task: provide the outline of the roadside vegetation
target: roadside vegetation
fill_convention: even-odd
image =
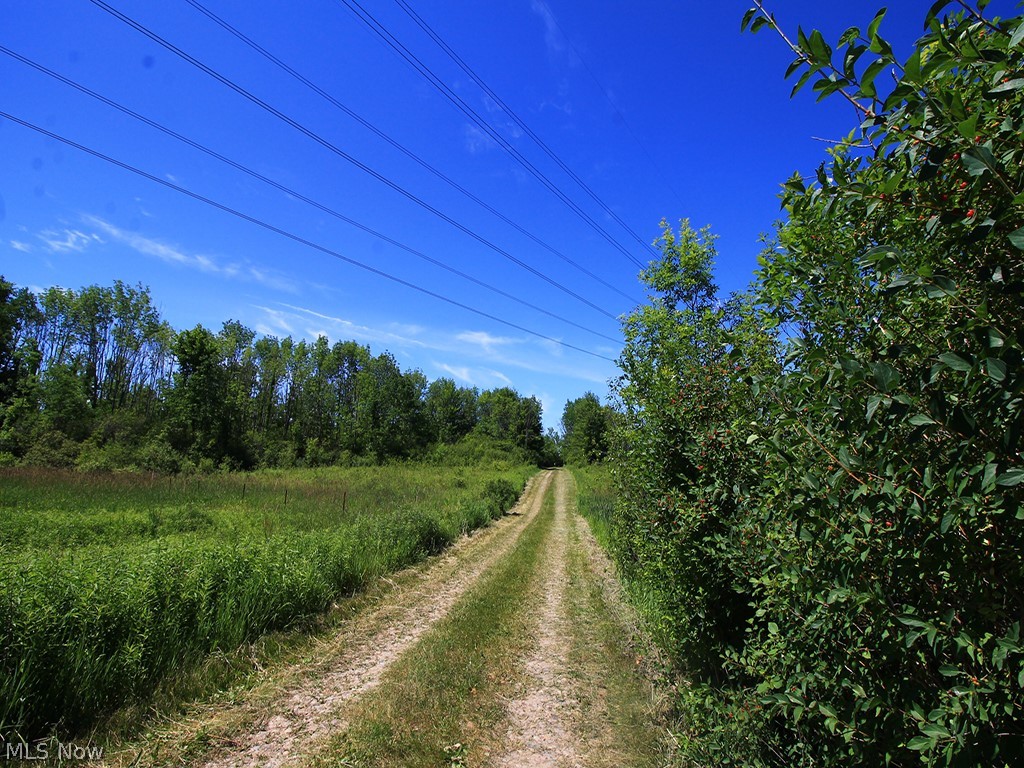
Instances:
[[[577,511],[587,520],[594,535],[601,545],[606,548],[610,545],[615,514],[617,492],[611,467],[608,463],[577,464],[570,467],[574,478],[577,491]]]
[[[1024,460],[1021,455],[1024,323],[1024,17],[989,18],[974,4],[938,2],[924,16],[924,33],[908,60],[898,60],[880,31],[884,13],[842,35],[835,51],[818,31],[788,36],[759,2],[743,25],[777,32],[796,56],[788,72],[824,98],[845,99],[863,120],[811,176],[794,175],[783,187],[784,221],[769,240],[749,293],[721,298],[712,278],[714,236],[709,229],[664,226],[660,258],[642,274],[652,300],[627,317],[617,397],[623,408],[610,448],[619,492],[609,544],[628,587],[687,686],[681,692],[680,759],[684,765],[803,766],[1012,766],[1024,756],[1024,592]]]
[[[143,699],[165,678],[202,661],[212,651],[229,652],[267,632],[296,626],[375,579],[439,551],[459,536],[501,515],[512,506],[533,468],[510,462],[482,467],[445,468],[417,465],[181,477],[17,469],[0,470],[0,540],[5,552],[0,571],[0,730],[7,737],[36,738],[52,731],[76,733],[123,704]]]

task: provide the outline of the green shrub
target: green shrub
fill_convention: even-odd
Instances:
[[[503,515],[513,507],[518,499],[520,491],[511,481],[502,478],[488,481],[483,491],[483,496],[492,517],[497,518]]]
[[[985,19],[973,8],[939,19],[940,2],[927,14],[926,31],[908,60],[898,62],[878,30],[883,15],[844,34],[835,55],[819,32],[796,35],[793,72],[822,95],[841,94],[861,112],[862,132],[835,148],[812,181],[795,175],[784,187],[785,222],[764,254],[752,301],[717,302],[711,277],[710,238],[683,227],[678,238],[667,230],[660,259],[644,275],[658,297],[627,319],[621,396],[627,411],[615,447],[621,496],[612,528],[612,546],[630,587],[690,684],[681,689],[684,760],[701,765],[800,766],[1011,766],[1024,757],[1024,651],[1019,629],[1024,612],[1024,466],[1021,458],[1024,376],[1024,150],[1019,127],[1024,123],[1024,17]],[[775,19],[754,9],[744,21],[772,29]],[[787,351],[780,356],[758,328],[774,329]],[[883,70],[897,76],[890,92],[880,93]]]

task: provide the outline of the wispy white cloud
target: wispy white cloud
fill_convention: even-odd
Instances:
[[[564,44],[562,36],[557,23],[546,3],[539,0],[532,0],[531,5],[531,10],[540,17],[544,24],[545,30],[545,44],[550,54],[556,54],[564,51]]]
[[[17,251],[25,253],[29,253],[32,251],[32,247],[30,244],[14,240],[10,240],[9,244],[11,248]]]
[[[451,376],[455,380],[471,386],[485,388],[490,388],[502,386],[513,386],[512,380],[502,372],[491,368],[479,368],[466,365],[455,365],[444,362],[433,361],[432,366],[436,369]]]
[[[493,352],[496,347],[519,343],[519,340],[507,337],[494,336],[486,332],[480,331],[464,331],[456,335],[456,340],[463,343],[478,346],[486,352]]]
[[[418,326],[405,324],[393,323],[381,328],[376,328],[360,324],[347,319],[322,313],[308,308],[283,303],[279,305],[287,312],[264,307],[257,307],[272,316],[279,325],[290,314],[294,326],[304,325],[307,337],[314,338],[318,335],[324,335],[333,340],[353,340],[365,342],[381,342],[407,346],[430,347],[416,335],[422,330]],[[318,325],[315,331],[311,325],[314,321]]]
[[[263,306],[257,306],[256,308],[264,313],[265,317],[257,326],[256,331],[264,335],[273,336],[284,336],[293,335],[295,332],[291,316],[287,313],[271,308]]]
[[[254,282],[276,290],[294,293],[298,290],[295,282],[270,270],[257,267],[248,263],[225,261],[209,255],[198,253],[190,253],[178,247],[133,232],[127,231],[95,216],[83,216],[83,221],[101,232],[113,240],[125,245],[140,254],[156,258],[170,264],[197,270],[206,274],[217,275],[226,278]],[[92,235],[96,240],[100,238],[96,235]]]
[[[50,229],[40,232],[36,236],[48,251],[55,253],[82,252],[91,244],[95,242],[103,242],[98,235],[92,233],[88,234],[76,229],[65,229],[59,231]]]
[[[522,137],[524,133],[520,125],[512,119],[500,105],[488,96],[485,96],[483,100],[484,106],[487,113],[492,116],[491,122],[492,126],[503,131],[511,140],[516,140]]]
[[[548,340],[540,340],[540,344],[553,356],[559,358],[564,357],[565,352],[565,348],[559,341],[553,340]]]
[[[463,382],[472,386],[476,384],[469,366],[464,366],[458,367],[450,365],[446,363],[440,363],[434,362],[433,365],[440,370],[447,373],[452,376],[455,380]]]
[[[471,154],[479,154],[497,147],[496,142],[478,127],[468,123],[464,125],[464,145],[467,151]]]
[[[501,372],[492,369],[487,371],[489,375],[498,381],[507,386],[512,386],[513,382],[510,378]]]

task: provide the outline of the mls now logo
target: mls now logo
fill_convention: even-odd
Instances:
[[[60,761],[77,761],[98,760],[102,758],[103,747],[92,745],[84,746],[74,743],[61,743],[41,742],[33,744],[25,742],[6,742],[0,755],[7,761],[43,761],[53,757]]]

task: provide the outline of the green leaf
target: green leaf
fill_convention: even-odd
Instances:
[[[1024,469],[1020,468],[1013,468],[999,475],[996,479],[996,484],[1005,487],[1013,487],[1018,485],[1024,481]]]
[[[832,50],[825,40],[820,31],[814,29],[809,39],[810,49],[812,54],[816,60],[816,63],[827,64],[831,62]]]
[[[989,94],[997,94],[1024,88],[1024,78],[1016,78],[1000,84],[989,91]]]
[[[752,20],[756,15],[758,13],[758,9],[755,7],[747,10],[744,14],[741,21],[741,32],[746,31],[747,28]]]
[[[1020,250],[1024,251],[1024,227],[1022,227],[1009,234],[1008,238],[1013,246]],[[1024,28],[1023,24],[1021,28]]]
[[[1024,41],[1024,20],[1020,23],[1019,23],[1010,40],[1008,46],[1010,49],[1014,49]]]
[[[893,50],[888,42],[883,38],[877,35],[870,38],[870,43],[869,50],[880,55],[888,61],[892,63],[895,59]]]
[[[840,45],[850,45],[858,39],[861,33],[859,28],[855,26],[851,26],[845,31],[839,39]]]
[[[927,13],[925,17],[924,30],[928,29],[932,20],[935,19],[938,14],[942,9],[950,4],[953,0],[939,0],[933,4]]]
[[[877,31],[887,12],[887,8],[883,7],[876,14],[868,26],[866,35],[869,40],[877,36]]]
[[[985,466],[982,481],[982,488],[983,492],[988,493],[993,490],[997,482],[997,476],[998,464],[989,462]]]
[[[887,62],[882,59],[877,59],[866,68],[860,80],[860,90],[862,95],[869,98],[873,98],[878,94],[873,84],[876,77],[885,66]]]
[[[753,22],[750,27],[750,32],[755,33],[761,29],[766,26],[770,26],[769,20],[763,16],[758,16]]]
[[[979,118],[981,112],[976,112],[966,119],[959,122],[957,126],[959,133],[966,139],[973,141],[977,133],[977,125]]]
[[[951,352],[947,352],[938,356],[940,360],[954,370],[965,372],[972,369],[973,365],[956,354]]]
[[[770,635],[779,635],[779,628],[777,624],[773,622],[769,622],[767,626]]]
[[[953,520],[955,516],[952,509],[948,509],[944,515],[940,523],[940,533],[946,534],[951,526]]]
[[[892,400],[879,395],[873,395],[868,398],[866,410],[866,420],[870,423],[879,406],[884,402],[888,405]]]
[[[985,363],[985,368],[988,376],[994,381],[1001,382],[1006,379],[1007,371],[1007,366],[1005,362],[998,358],[986,358]]]
[[[907,742],[906,747],[911,750],[918,751],[923,751],[934,747],[937,740],[926,736],[917,736]]]
[[[796,59],[788,66],[783,79],[789,79],[796,71],[807,63],[804,58],[801,57]]]
[[[921,64],[921,51],[917,49],[904,64],[904,79],[916,85],[920,85],[922,81]]]
[[[944,276],[936,276],[924,284],[926,294],[929,299],[948,297],[957,294],[956,282]]]
[[[910,418],[909,423],[916,426],[923,426],[937,423],[930,416],[923,414],[916,414]]]
[[[980,146],[965,151],[962,155],[962,160],[969,175],[974,176],[979,176],[984,174],[985,172],[990,171],[998,175],[999,167],[995,157],[987,147]]]
[[[870,365],[875,381],[879,388],[883,392],[889,392],[899,383],[900,377],[897,371],[886,363],[875,363]]]
[[[934,738],[950,738],[950,733],[946,728],[937,723],[925,723],[920,726],[922,732],[927,735]]]
[[[803,87],[812,75],[814,71],[808,68],[799,79],[793,88],[790,95],[791,98],[795,96]]]

